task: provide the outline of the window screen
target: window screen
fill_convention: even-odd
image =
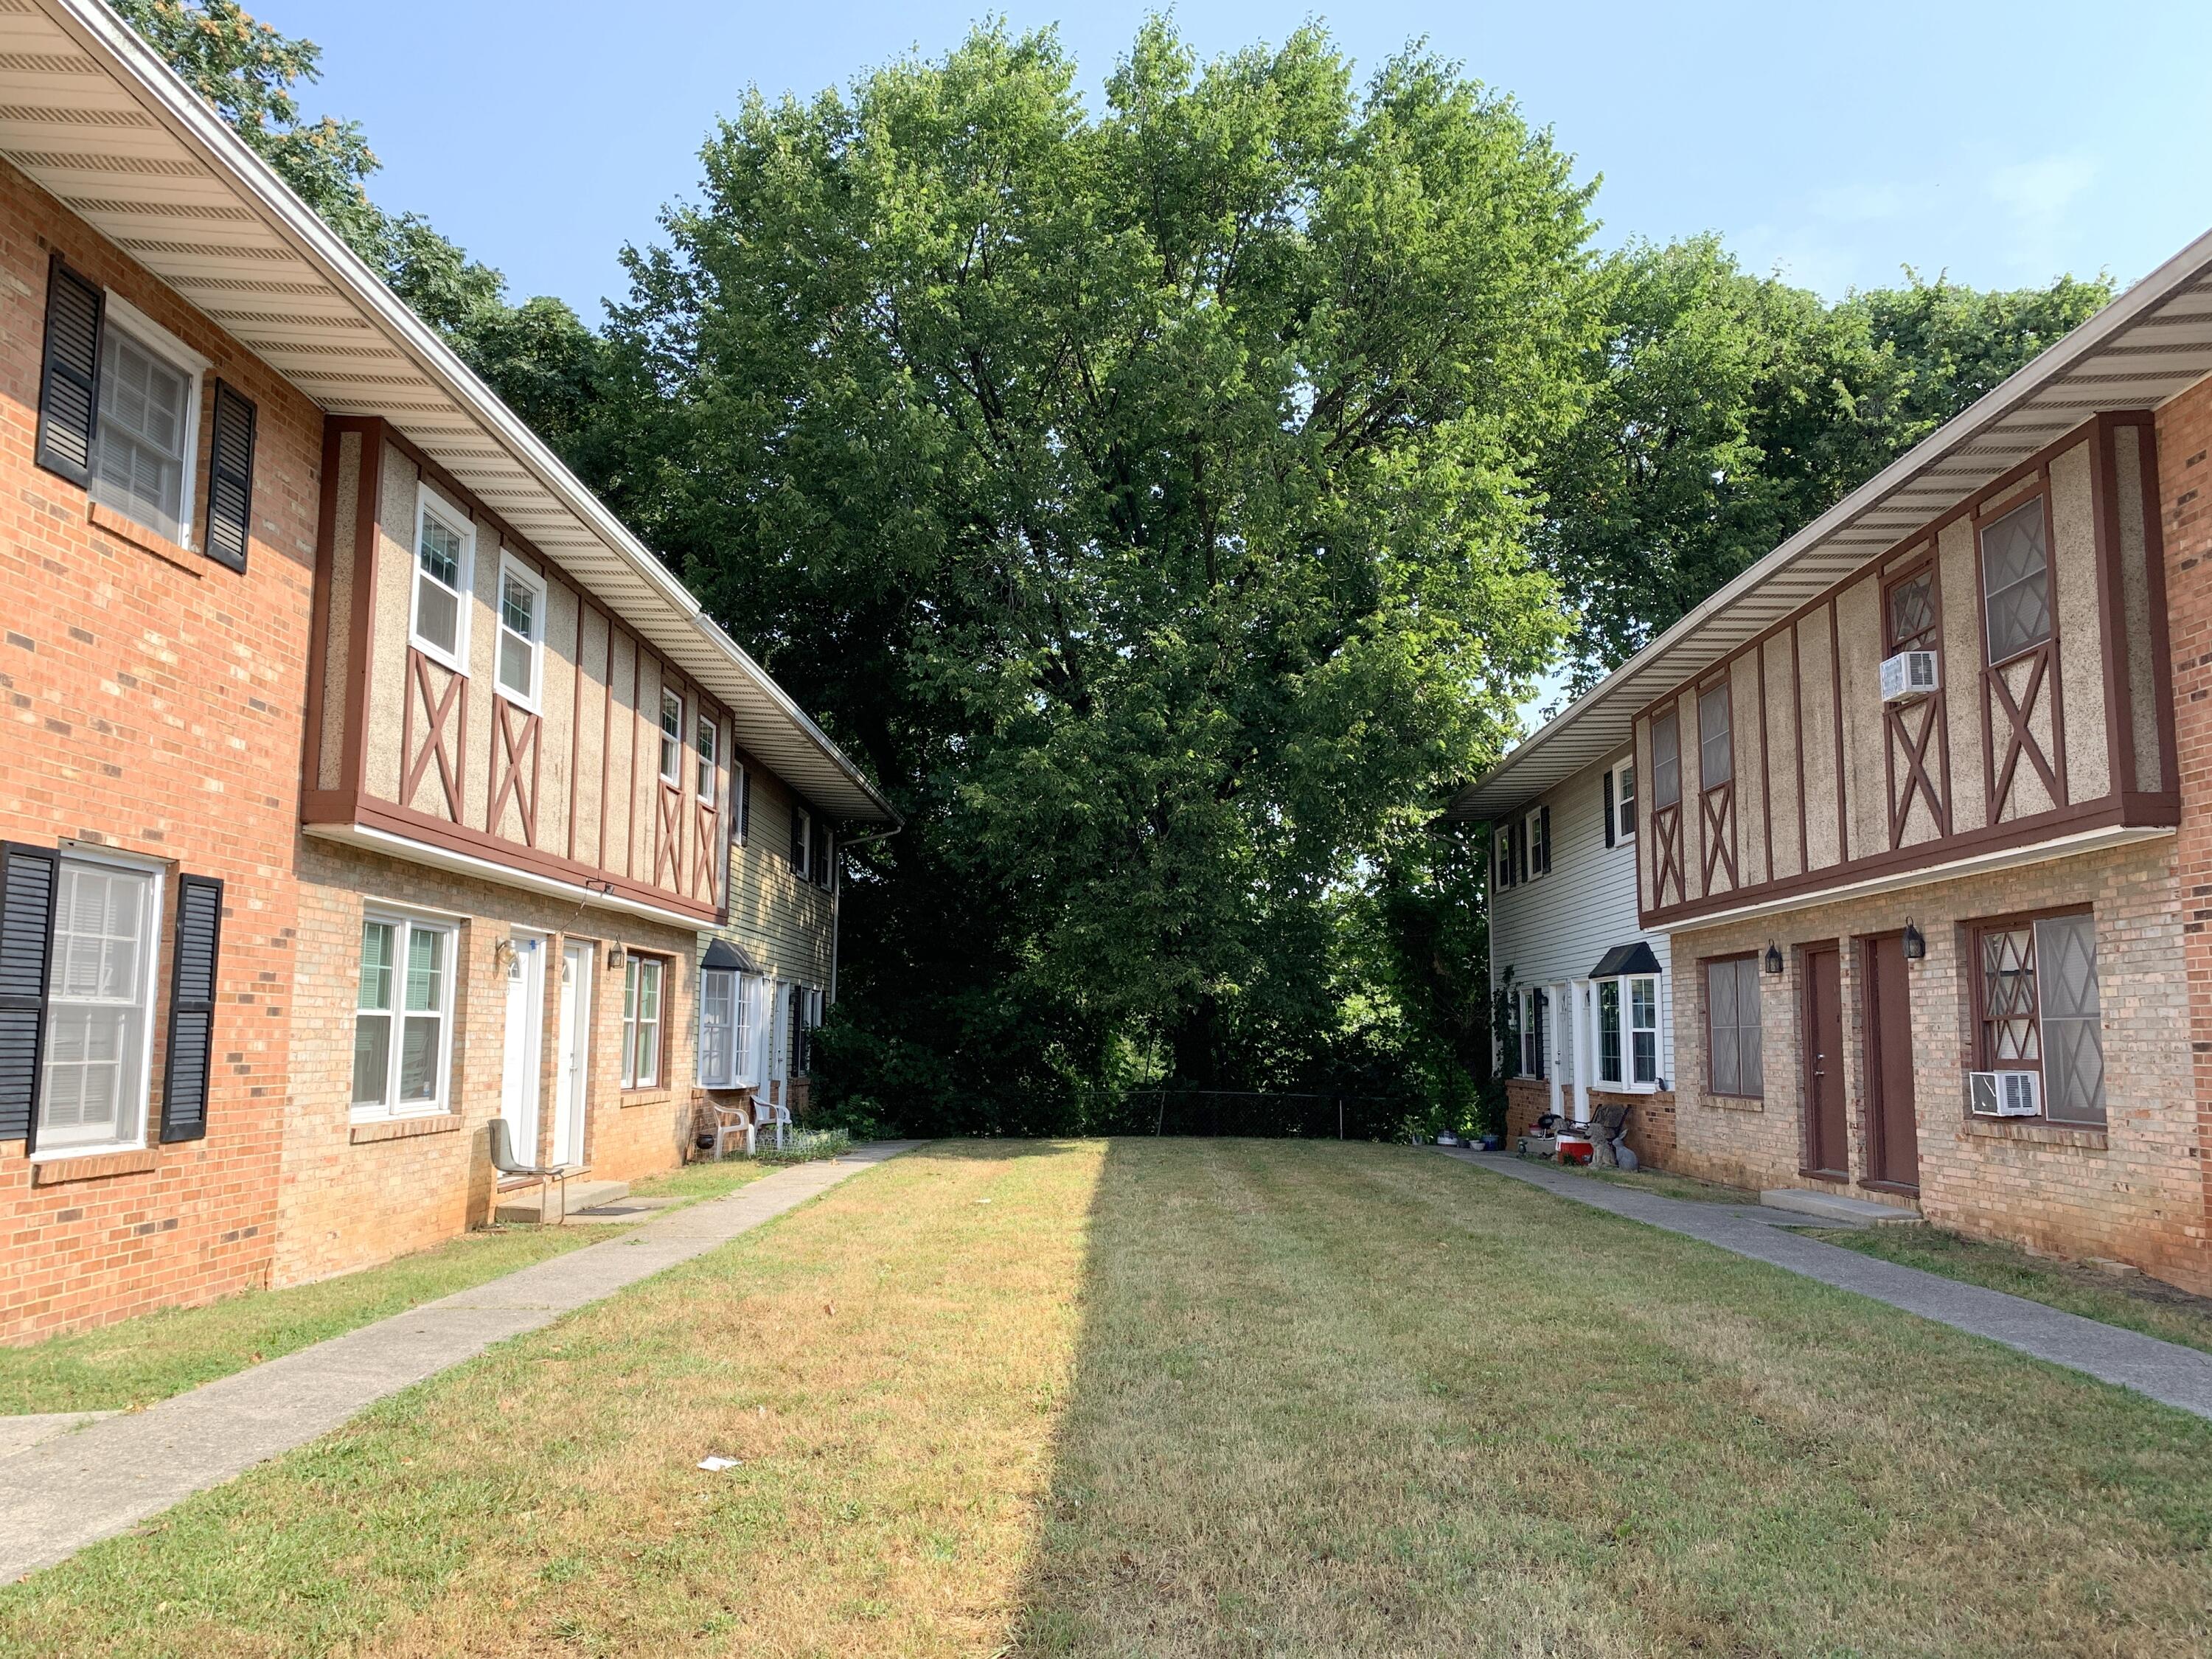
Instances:
[[[2043,500],[2039,496],[2019,506],[1982,530],[1983,580],[1990,663],[1999,664],[2048,639],[2052,632]]]
[[[1728,686],[1724,683],[1703,691],[1698,700],[1700,742],[1700,788],[1711,789],[1732,781],[1732,746],[1731,709]]]
[[[1756,957],[1745,957],[1707,963],[1710,1060],[1709,1089],[1716,1094],[1757,1097],[1763,1095],[1763,1042],[1760,1021],[1760,995]]]
[[[1655,808],[1668,808],[1679,805],[1680,795],[1680,743],[1678,714],[1671,710],[1655,718],[1650,727],[1653,762],[1652,794]]]

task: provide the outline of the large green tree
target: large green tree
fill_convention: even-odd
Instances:
[[[1590,684],[1756,559],[2086,319],[2112,296],[2110,281],[2060,278],[2044,289],[1988,293],[1911,276],[1904,287],[1851,295],[1832,306],[1807,290],[1746,273],[1715,238],[1703,237],[1664,246],[1636,244],[1611,257],[1595,278],[1606,322],[1585,367],[1594,392],[1583,416],[1547,455],[1537,477],[1547,501],[1531,543],[1541,563],[1557,577],[1577,618],[1572,661],[1577,684]]]
[[[1418,52],[1391,60],[1363,87],[1321,31],[1201,65],[1166,21],[1147,24],[1091,113],[1055,36],[982,27],[939,61],[904,61],[808,103],[750,99],[706,148],[703,199],[668,216],[666,246],[639,256],[612,333],[638,396],[603,475],[627,511],[801,700],[864,755],[911,817],[846,896],[842,1075],[912,1120],[1028,1127],[1071,1121],[1097,1085],[1148,1071],[1200,1083],[1288,1083],[1339,1064],[1346,1031],[1341,908],[1408,835],[1433,791],[1502,741],[1516,693],[1557,639],[1547,585],[1519,552],[1530,465],[1572,416],[1585,328],[1586,191],[1513,106]]]

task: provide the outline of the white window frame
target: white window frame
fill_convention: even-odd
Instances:
[[[738,1087],[764,1088],[769,1066],[766,1047],[770,1024],[771,982],[763,975],[740,973],[738,988],[740,1012]]]
[[[662,1088],[671,964],[666,958],[650,953],[633,951],[626,954],[622,1011],[620,1087],[626,1091],[644,1091]],[[641,1048],[637,1039],[645,1023],[640,1016],[646,969],[652,969],[656,975],[655,1015],[650,1024],[653,1039],[651,1057],[653,1069],[649,1077],[642,1073],[637,1063]]]
[[[495,643],[493,661],[495,690],[499,696],[534,714],[541,711],[544,675],[544,668],[549,589],[545,580],[502,547],[500,560],[500,585],[495,605]],[[505,683],[501,659],[508,636],[520,637],[507,621],[505,603],[506,586],[511,579],[532,592],[535,600],[532,614],[536,636],[526,640],[531,649],[531,683],[526,690],[519,690]]]
[[[462,933],[455,921],[372,902],[363,908],[362,925],[381,924],[398,928],[393,958],[392,1007],[385,1012],[392,1023],[386,1070],[385,1101],[380,1104],[349,1102],[349,1121],[375,1122],[452,1115],[454,1110],[453,1078],[455,983],[461,969]],[[399,1078],[404,1054],[404,1021],[407,1016],[405,983],[411,938],[416,932],[441,933],[446,939],[438,1013],[441,1024],[439,1055],[435,1063],[436,1094],[427,1103],[402,1103],[399,1098]],[[354,981],[356,1023],[360,1013],[357,1005],[361,966],[356,943]],[[349,1062],[347,1070],[350,1096],[352,1071]]]
[[[1659,1036],[1662,1024],[1659,974],[1620,975],[1592,981],[1592,1070],[1597,1085],[1617,1093],[1657,1093],[1662,1072]],[[1652,1078],[1640,1080],[1636,1076],[1634,1005],[1636,986],[1647,983],[1651,988]],[[1618,1072],[1610,1075],[1605,1072],[1604,1030],[1604,989],[1615,987],[1614,1031],[1617,1037]]]
[[[694,719],[695,789],[699,805],[714,810],[719,804],[720,732],[718,720],[701,709]]]
[[[1626,826],[1623,826],[1622,805],[1624,784],[1635,777],[1635,760],[1632,754],[1621,759],[1608,769],[1612,781],[1610,814],[1612,821],[1607,826],[1616,845],[1633,841],[1636,836],[1635,819],[1631,815]],[[1627,784],[1627,798],[1631,802],[1636,801],[1633,784]]]
[[[806,809],[794,803],[793,808],[794,830],[793,838],[801,856],[793,863],[793,874],[801,881],[811,881],[812,878],[813,841],[811,815]]]
[[[1524,815],[1522,833],[1526,850],[1527,871],[1524,880],[1532,883],[1540,880],[1549,873],[1545,866],[1550,846],[1543,832],[1542,807],[1531,807]]]
[[[682,693],[665,684],[660,689],[660,706],[657,728],[660,742],[659,775],[663,783],[672,787],[681,788],[684,755],[687,748],[684,735],[686,701]],[[674,723],[672,732],[669,723],[670,703],[674,705]]]
[[[183,373],[188,383],[184,422],[185,439],[183,454],[177,544],[190,550],[194,546],[195,491],[201,453],[200,424],[204,383],[214,364],[112,290],[104,290],[101,330],[118,325],[139,345]],[[96,384],[103,366],[95,363],[94,374]],[[96,474],[99,434],[94,432]],[[124,509],[103,503],[110,510],[124,514]],[[161,535],[159,526],[141,526]]]
[[[138,1097],[136,1136],[95,1142],[75,1142],[56,1146],[47,1143],[46,1066],[51,1054],[51,1030],[44,1033],[48,1043],[39,1080],[39,1120],[31,1162],[38,1163],[140,1150],[149,1146],[151,1113],[150,1074],[161,980],[161,962],[165,914],[163,907],[170,870],[165,862],[64,843],[58,849],[61,863],[105,866],[149,878],[147,896],[140,922],[144,930],[139,1013],[143,1024],[135,1085]],[[53,988],[59,969],[50,956],[50,981],[43,1022],[50,1027],[55,1005]],[[61,925],[58,910],[55,930]]]
[[[698,979],[698,1030],[696,1040],[698,1081],[702,1087],[721,1090],[738,1088],[744,1063],[742,1051],[744,1032],[743,973],[733,968],[701,969]],[[709,1038],[708,1008],[726,981],[729,995],[726,1053],[718,1056]],[[726,1062],[717,1066],[717,1059]]]
[[[410,614],[409,635],[411,646],[459,675],[467,678],[471,632],[476,532],[472,518],[425,481],[419,484],[412,538],[408,549]],[[421,550],[424,521],[434,517],[461,537],[457,586],[451,587],[422,568]],[[455,641],[452,650],[422,635],[418,626],[421,584],[426,579],[453,593],[457,605]]]
[[[749,826],[745,821],[747,767],[736,753],[733,746],[730,766],[728,827],[730,842],[732,846],[741,848],[749,844]]]

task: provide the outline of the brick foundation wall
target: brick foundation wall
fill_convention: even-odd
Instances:
[[[284,1285],[325,1278],[436,1244],[489,1219],[495,1198],[486,1125],[501,1112],[508,987],[496,949],[518,928],[546,934],[545,1025],[540,1044],[538,1156],[550,1153],[556,1072],[560,967],[564,943],[588,939],[593,950],[585,1155],[591,1178],[632,1181],[682,1163],[694,1121],[696,933],[556,901],[307,838],[301,847],[300,993],[294,1015],[294,1103],[287,1133],[278,1216],[275,1281]],[[356,1125],[349,1105],[362,911],[374,902],[459,916],[450,1115],[433,1119]],[[612,945],[670,957],[664,992],[665,1069],[658,1088],[625,1091],[620,1087],[623,970],[606,961]]]
[[[198,1303],[268,1280],[287,1082],[296,904],[292,886],[322,437],[321,413],[224,333],[7,164],[0,161],[0,589],[6,596],[0,667],[0,837],[51,848],[71,838],[166,861],[164,935],[173,927],[177,871],[222,878],[226,888],[206,1137],[125,1155],[32,1164],[21,1139],[0,1146],[0,1341],[106,1322],[161,1306]],[[83,489],[33,464],[50,254],[52,250],[204,356],[258,408],[251,544],[242,574],[91,506]],[[158,1130],[173,939],[157,948],[149,1115]],[[203,534],[209,403],[204,381],[194,532]]]
[[[2203,1195],[2189,1054],[2177,1037],[2188,1012],[2172,838],[2160,839],[1770,918],[1674,933],[1678,1170],[1741,1186],[1833,1188],[1803,1172],[1802,1023],[1804,945],[1840,940],[1851,1195],[1882,1201],[1909,1201],[1861,1184],[1869,1173],[1863,959],[1855,940],[1915,922],[1927,939],[1926,958],[1909,965],[1921,1208],[1931,1221],[1972,1236],[2004,1239],[2054,1255],[2119,1259],[2191,1290],[2212,1291],[2203,1242]],[[2109,1124],[2103,1131],[1970,1117],[1964,1095],[1975,1041],[1967,925],[1980,918],[2088,904],[2095,918]],[[1778,942],[1787,961],[1784,975],[1761,975],[1765,1087],[1759,1101],[1723,1099],[1707,1094],[1703,959],[1764,949]]]
[[[1671,1168],[1675,1151],[1674,1097],[1671,1091],[1632,1094],[1593,1089],[1589,1095],[1592,1108],[1612,1103],[1626,1103],[1632,1108],[1626,1124],[1627,1141],[1642,1167]],[[1510,1151],[1515,1137],[1533,1133],[1536,1120],[1551,1109],[1548,1081],[1510,1079],[1506,1082],[1507,1104],[1506,1146]],[[1562,1113],[1571,1117],[1571,1091],[1562,1090]]]
[[[2212,1250],[2212,938],[2205,928],[2212,915],[2212,382],[2204,382],[2172,400],[2158,412],[2156,427],[2160,474],[2158,520],[2162,538],[2181,819],[2175,849],[2179,901],[2185,905],[2178,964],[2188,988],[2189,1073],[2176,1105],[2194,1114],[2197,1212],[2190,1230],[2199,1255]],[[2199,1287],[2212,1273],[2198,1274]]]

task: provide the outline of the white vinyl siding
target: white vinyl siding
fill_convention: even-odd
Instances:
[[[1545,880],[1491,891],[1491,959],[1493,986],[1511,969],[1514,988],[1543,987],[1585,980],[1609,949],[1640,940],[1650,946],[1662,970],[1658,985],[1656,1076],[1671,1084],[1674,1077],[1672,1005],[1674,988],[1667,934],[1638,928],[1635,839],[1605,846],[1602,779],[1616,757],[1583,770],[1532,805],[1550,806],[1552,870]],[[1555,1004],[1549,1014],[1563,1051],[1571,1038],[1564,1010]],[[1594,1034],[1588,1037],[1595,1071],[1596,1044]],[[1565,1070],[1572,1077],[1571,1055]]]

